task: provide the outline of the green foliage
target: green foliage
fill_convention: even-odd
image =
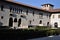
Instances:
[[[53,35],[55,35],[55,30],[51,29],[49,30],[46,31],[46,32],[48,36]]]
[[[32,35],[36,36],[34,35],[46,36],[55,35],[59,35],[60,33],[60,28],[56,29],[52,29],[46,26],[37,26],[34,28],[30,27],[32,28],[19,29],[10,29],[6,30],[8,29],[4,30],[1,31],[1,28],[0,31],[5,33],[7,32],[8,33],[15,33],[19,34],[17,33],[24,35],[24,34],[28,35]]]
[[[36,26],[35,30],[36,29],[41,30],[49,30],[50,28],[46,26]]]

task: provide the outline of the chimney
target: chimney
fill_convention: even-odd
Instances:
[[[43,10],[52,10],[54,6],[54,5],[47,3],[49,4],[43,4],[42,7]]]

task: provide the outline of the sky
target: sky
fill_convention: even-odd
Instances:
[[[42,3],[43,4],[45,4],[49,3],[54,5],[54,8],[60,8],[60,0],[15,0],[13,1],[21,2],[21,3],[30,5],[35,6],[39,8],[41,8]]]

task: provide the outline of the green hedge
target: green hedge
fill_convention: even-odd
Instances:
[[[55,35],[59,35],[60,33],[60,28],[56,29],[52,29],[46,26],[38,26],[34,28],[21,29],[7,29],[1,30],[0,28],[0,33],[3,34],[1,33],[5,33],[9,34],[7,33],[15,35],[13,34],[20,34],[22,37],[22,35],[25,36],[31,36],[29,37],[33,36],[31,37],[35,36],[33,37],[38,36],[46,36]]]

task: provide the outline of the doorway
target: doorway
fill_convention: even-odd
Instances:
[[[47,26],[49,26],[49,22],[47,22]]]
[[[54,24],[55,29],[56,28],[58,28],[58,23],[56,21]]]
[[[13,17],[9,18],[9,27],[12,27],[13,25],[13,18],[11,18]]]
[[[18,21],[18,28],[20,26],[21,22],[21,17]]]

